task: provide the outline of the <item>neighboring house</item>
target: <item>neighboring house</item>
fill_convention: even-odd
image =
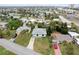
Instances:
[[[19,16],[13,16],[13,18],[15,18],[19,19],[21,17]]]
[[[60,21],[60,19],[56,19],[58,18],[54,19],[52,20],[54,21]]]
[[[61,36],[57,36],[55,39],[60,42],[66,41],[69,42],[73,41],[73,37],[72,39],[69,35],[59,35]]]
[[[7,26],[7,22],[0,22],[0,29],[6,29],[7,28],[6,24]]]
[[[47,33],[46,34],[46,29],[44,28],[34,28],[32,34],[33,37],[46,37]]]
[[[68,32],[69,35],[73,38],[75,42],[79,45],[79,37],[78,39],[79,34],[75,32]]]
[[[36,21],[37,20],[33,18],[29,18],[29,21],[33,23],[33,25]]]
[[[13,13],[9,13],[9,16],[13,16],[11,17],[19,19],[21,14]]]
[[[74,38],[76,43],[79,45],[79,38],[77,36]]]
[[[45,20],[44,23],[48,25],[49,23],[50,25],[51,20]]]
[[[19,27],[16,31],[16,34],[19,35],[21,31],[22,32],[24,30],[28,30],[30,33],[31,29],[31,28],[27,26],[23,26]]]
[[[75,32],[70,32],[69,30],[68,34],[73,38],[76,36],[79,36],[79,34]]]
[[[20,20],[24,23],[28,23],[29,21],[29,19],[25,18],[20,18],[22,19],[18,19]]]
[[[54,39],[51,41],[60,43],[64,41],[70,42],[73,41],[73,38],[68,35],[65,35],[58,32],[55,32],[50,35],[54,38]]]
[[[43,23],[45,20],[41,18],[38,18],[36,21],[36,22],[41,23]]]

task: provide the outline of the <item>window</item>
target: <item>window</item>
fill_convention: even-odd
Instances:
[[[37,35],[38,37],[38,34]]]
[[[44,36],[44,34],[41,35]]]

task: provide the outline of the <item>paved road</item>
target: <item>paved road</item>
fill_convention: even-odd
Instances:
[[[59,48],[55,49],[54,48],[55,55],[61,55],[61,51],[59,45],[57,43],[57,47]]]
[[[79,22],[78,20],[77,22],[73,21],[72,19],[70,22],[70,19],[68,19],[60,15],[59,16],[59,17],[63,23],[64,22],[70,23],[74,22],[74,24],[78,26],[79,28],[79,23],[76,23],[78,22]]]
[[[33,50],[34,40],[35,42],[35,37],[31,37],[30,41],[27,47],[28,48]]]
[[[15,54],[22,55],[39,55],[39,53],[35,52],[32,50],[27,48],[14,43],[5,39],[0,39],[0,45],[7,49],[8,50],[15,53]]]

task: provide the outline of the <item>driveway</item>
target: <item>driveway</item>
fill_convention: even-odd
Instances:
[[[40,53],[35,52],[32,50],[25,47],[24,47],[12,42],[5,39],[0,39],[0,46],[2,46],[8,50],[16,54],[21,55],[38,55]]]
[[[57,42],[57,47],[59,48],[56,49],[54,48],[55,55],[61,55],[61,51],[58,43]]]
[[[35,42],[35,37],[31,37],[30,41],[27,47],[28,49],[32,49],[33,51],[34,40]]]

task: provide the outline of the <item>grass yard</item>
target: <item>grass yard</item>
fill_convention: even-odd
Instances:
[[[72,44],[74,49],[74,55],[79,55],[79,46],[78,46],[74,44]]]
[[[0,46],[0,55],[15,55],[15,54],[11,52]]]
[[[79,55],[79,47],[75,44],[71,43],[73,48],[73,55]],[[67,52],[66,45],[65,46],[63,42],[61,45],[60,43],[60,47],[61,49],[62,55],[68,55]],[[67,44],[69,43],[65,43]],[[71,53],[70,55],[72,55]],[[72,49],[71,48],[71,50],[72,50]]]
[[[44,55],[54,54],[54,52],[52,48],[50,48],[50,45],[49,38],[47,37],[43,38],[36,38],[35,41],[34,46],[34,50]]]
[[[23,46],[27,46],[29,43],[31,37],[31,33],[30,33],[26,31],[22,31],[20,34],[20,35],[17,36],[15,41],[18,45],[19,44]]]
[[[4,35],[3,35],[5,39],[9,40],[10,39],[13,37],[16,31],[17,30],[7,30],[3,31]]]

